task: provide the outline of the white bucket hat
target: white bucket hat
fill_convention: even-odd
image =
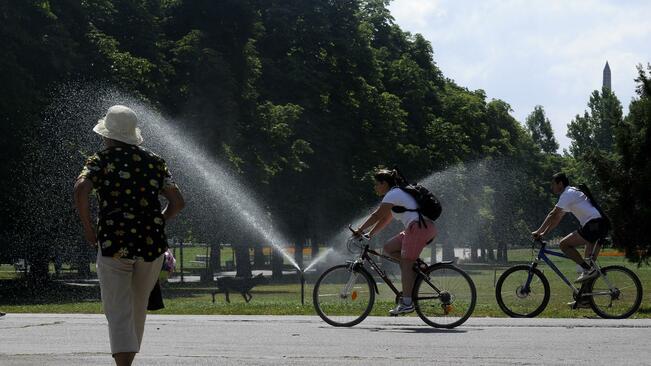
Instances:
[[[111,139],[123,142],[132,145],[140,145],[143,141],[140,129],[137,127],[138,123],[138,118],[133,110],[125,106],[120,105],[116,105],[109,108],[105,117],[99,120],[93,131],[102,136]]]

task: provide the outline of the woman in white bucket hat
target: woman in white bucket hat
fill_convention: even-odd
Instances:
[[[125,106],[120,105],[116,105],[109,108],[105,117],[99,120],[95,127],[94,126],[93,131],[102,136],[109,139],[125,143],[131,145],[141,145],[143,141],[140,129],[137,127],[138,123],[138,118],[133,110]]]
[[[185,204],[177,185],[173,182],[164,159],[137,146],[143,142],[136,113],[128,107],[117,105],[109,108],[105,117],[99,120],[93,131],[102,136],[106,148],[91,156],[87,161],[75,184],[74,197],[83,227],[86,240],[94,247],[98,247],[97,272],[100,283],[103,307],[108,323],[111,349],[116,365],[130,365],[141,346],[149,296],[162,268],[163,254],[167,248],[165,233],[165,222],[179,213]],[[89,196],[94,188],[100,205],[96,230],[91,220]],[[162,210],[158,195],[166,197],[170,203]]]

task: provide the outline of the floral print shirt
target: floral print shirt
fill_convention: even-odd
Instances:
[[[88,158],[78,178],[90,179],[98,199],[99,209],[97,235],[102,255],[117,258],[136,259],[141,258],[147,261],[153,261],[167,250],[167,240],[165,234],[165,224],[158,196],[162,190],[175,185],[164,160],[153,153],[132,145],[106,148]]]

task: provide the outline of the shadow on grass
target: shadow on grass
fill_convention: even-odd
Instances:
[[[0,280],[0,305],[13,305],[17,306],[30,305],[67,304],[85,302],[97,302],[101,299],[99,283],[86,281],[81,283],[58,281],[51,281],[41,288],[34,288],[27,285],[25,281],[16,279]],[[164,299],[193,298],[203,297],[212,294],[217,288],[214,282],[202,283],[164,284],[162,290]],[[252,290],[251,294],[259,296],[293,294],[297,292],[286,289],[276,289],[272,287]],[[236,292],[231,292],[231,296],[240,294]]]
[[[16,280],[4,280],[0,282],[0,305],[31,305],[54,304],[63,304],[94,301],[99,301],[100,297],[100,291],[98,286],[89,285],[77,286],[67,284],[63,282],[52,281],[40,288],[28,287],[24,281]]]
[[[640,307],[638,311],[638,313],[643,314],[651,314],[651,307]]]

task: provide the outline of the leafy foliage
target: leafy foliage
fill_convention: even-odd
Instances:
[[[498,260],[506,260],[506,245],[522,240],[553,203],[547,189],[548,177],[561,166],[572,167],[580,176],[593,177],[593,170],[586,162],[589,156],[608,155],[606,161],[624,173],[618,179],[637,182],[628,186],[604,180],[614,202],[619,199],[637,210],[646,210],[640,202],[648,202],[648,163],[642,158],[648,151],[648,81],[641,71],[639,100],[632,103],[631,114],[623,121],[621,106],[611,91],[593,92],[587,113],[576,117],[570,127],[572,156],[561,157],[542,107],[537,107],[527,121],[528,131],[512,117],[509,104],[500,100],[488,100],[483,90],[469,90],[444,77],[434,60],[433,46],[421,36],[402,31],[393,21],[385,0],[329,1],[306,0],[266,1],[256,0],[194,1],[172,0],[26,0],[0,3],[0,81],[4,86],[0,100],[0,169],[7,171],[23,163],[22,139],[29,138],[45,107],[51,103],[50,90],[58,84],[80,79],[105,83],[138,96],[186,124],[188,130],[201,131],[200,138],[214,157],[230,163],[231,170],[252,184],[279,225],[294,240],[325,240],[333,228],[347,223],[358,210],[376,200],[368,183],[369,172],[377,167],[399,165],[407,176],[416,179],[457,164],[467,165],[485,158],[489,168],[505,160],[516,167],[499,182],[473,182],[461,174],[458,187],[474,187],[463,195],[450,196],[462,203],[458,212],[445,213],[458,220],[479,216],[487,243],[468,243],[464,232],[443,234],[440,240],[498,249]],[[29,178],[2,176],[2,202],[10,202],[1,213],[2,232],[29,231],[12,214],[29,193],[21,188]],[[510,195],[528,204],[516,209],[495,203]],[[3,243],[1,255],[12,256],[20,243]],[[642,221],[622,223],[625,232]]]
[[[546,118],[544,110],[542,106],[539,105],[534,108],[534,110],[526,119],[526,125],[532,136],[535,143],[539,145],[542,151],[549,154],[554,153],[560,148],[554,136],[550,121]]]

